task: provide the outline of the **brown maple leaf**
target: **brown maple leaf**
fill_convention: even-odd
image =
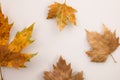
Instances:
[[[53,72],[49,71],[45,71],[44,74],[44,79],[47,80],[84,80],[83,76],[83,72],[78,72],[77,74],[73,75],[72,74],[71,64],[69,64],[67,65],[65,60],[61,57],[60,57],[58,62],[56,66],[54,65],[53,64],[54,71]]]
[[[21,51],[27,46],[33,42],[34,41],[30,39],[31,37],[32,32],[34,24],[32,24],[29,28],[25,29],[22,31],[17,33],[13,41],[9,44],[10,31],[12,27],[13,23],[11,24],[8,23],[8,18],[5,18],[4,14],[3,14],[0,6],[0,66],[11,67],[15,68],[24,67],[24,63],[30,60],[35,54],[22,53]]]
[[[104,29],[104,34],[100,34],[96,32],[90,32],[86,30],[89,44],[91,45],[92,49],[91,50],[86,52],[86,53],[91,59],[91,61],[96,62],[105,62],[109,54],[110,56],[111,54],[115,49],[116,51],[116,49],[119,45],[119,38],[116,37],[116,32],[114,31],[113,33],[109,30],[108,29],[105,25],[103,25]]]
[[[76,25],[76,18],[74,14],[76,11],[76,10],[71,7],[67,5],[66,4],[66,0],[65,3],[61,4],[57,2],[56,2],[48,7],[50,8],[47,19],[56,18],[57,23],[59,27],[60,31],[64,29],[63,28],[69,23],[67,22],[70,22],[75,25]]]

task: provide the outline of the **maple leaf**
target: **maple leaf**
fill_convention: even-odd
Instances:
[[[61,4],[57,2],[56,2],[48,7],[50,8],[47,19],[56,18],[57,23],[59,27],[60,31],[64,29],[63,28],[69,23],[67,22],[70,22],[75,25],[76,25],[76,18],[74,14],[76,12],[78,12],[76,10],[71,7],[67,5],[66,4],[66,0],[65,3]]]
[[[30,39],[31,37],[31,36],[33,29],[34,24],[32,24],[29,28],[25,29],[22,31],[17,33],[13,41],[9,44],[10,31],[12,27],[13,23],[11,24],[8,23],[8,18],[5,18],[4,14],[3,14],[0,6],[0,66],[10,67],[17,68],[24,67],[24,63],[30,60],[35,54],[21,53],[22,49],[23,49],[27,46],[33,42],[34,41]]]
[[[86,52],[86,53],[91,59],[91,61],[96,62],[105,62],[108,56],[109,55],[113,56],[111,54],[115,49],[116,51],[116,49],[119,45],[119,38],[116,37],[116,33],[114,30],[113,34],[105,25],[103,25],[104,29],[104,33],[102,34],[100,34],[96,32],[90,32],[86,30],[89,44],[91,45],[92,49],[91,50]],[[115,62],[114,58],[113,59]]]
[[[84,80],[83,76],[83,72],[78,72],[77,74],[73,75],[72,74],[71,64],[69,64],[67,65],[65,60],[61,57],[60,57],[58,62],[56,66],[54,65],[53,64],[54,71],[53,72],[49,71],[45,71],[44,74],[44,79],[47,80]]]

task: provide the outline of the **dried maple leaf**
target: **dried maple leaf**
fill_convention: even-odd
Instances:
[[[53,72],[49,71],[51,72],[45,71],[44,74],[44,79],[47,80],[84,80],[83,76],[83,72],[79,72],[73,76],[72,73],[71,64],[69,64],[67,65],[65,60],[61,57],[60,57],[58,62],[56,66],[54,65],[53,64],[54,71]]]
[[[13,41],[9,44],[8,41],[9,43],[10,31],[13,24],[9,24],[8,22],[8,18],[5,18],[4,15],[1,10],[1,6],[0,8],[0,66],[12,67],[15,68],[24,67],[24,63],[26,62],[36,54],[32,54],[22,53],[21,55],[21,50],[33,42],[33,40],[30,40],[34,24],[32,24],[29,28],[25,29],[22,31],[17,33]]]
[[[55,18],[56,16],[56,20],[59,27],[60,31],[64,29],[63,28],[69,23],[67,22],[70,22],[75,25],[76,25],[76,19],[74,13],[77,11],[71,7],[67,5],[66,6],[66,2],[63,4],[61,4],[57,2],[56,2],[48,7],[50,8],[47,19]]]
[[[105,62],[109,54],[110,56],[111,54],[115,49],[116,51],[116,49],[119,45],[119,38],[116,37],[116,33],[115,30],[113,34],[109,29],[108,31],[108,28],[104,25],[103,24],[104,28],[104,34],[100,34],[96,32],[90,32],[86,30],[87,34],[88,40],[92,48],[91,50],[86,52],[86,53],[91,59],[91,61],[96,62]]]

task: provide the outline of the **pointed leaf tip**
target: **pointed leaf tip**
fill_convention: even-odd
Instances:
[[[31,31],[33,30],[35,23],[34,23],[30,25],[27,29]]]
[[[31,58],[32,58],[38,54],[39,53],[34,53],[36,54],[31,54]]]
[[[30,54],[30,56],[27,61],[31,61],[29,60],[38,54],[36,53],[34,54]]]
[[[64,60],[62,56],[60,56],[59,61],[63,60],[62,61]]]

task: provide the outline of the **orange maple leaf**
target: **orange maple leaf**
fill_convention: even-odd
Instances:
[[[47,19],[55,18],[56,16],[57,23],[59,27],[60,31],[64,29],[63,28],[69,23],[67,22],[70,22],[75,25],[76,25],[76,18],[74,14],[76,11],[76,9],[74,9],[71,7],[67,5],[66,6],[66,2],[62,4],[61,4],[57,2],[56,2],[48,7],[50,8]]]
[[[90,32],[86,30],[88,39],[88,41],[90,44],[92,48],[91,50],[86,52],[86,53],[91,59],[91,61],[96,62],[102,62],[106,61],[106,60],[109,54],[110,55],[112,56],[111,53],[116,50],[119,45],[119,38],[116,37],[116,32],[113,33],[104,25],[103,24],[104,28],[104,34],[100,34],[96,32]],[[114,58],[112,59],[116,62],[114,59]]]
[[[33,29],[34,24],[32,24],[29,28],[25,29],[22,31],[17,33],[13,41],[9,44],[10,31],[13,25],[13,23],[11,24],[8,23],[8,18],[5,18],[4,14],[3,14],[0,6],[0,66],[11,67],[15,68],[24,67],[24,63],[30,60],[35,54],[31,54],[23,53],[21,55],[21,50],[33,42],[34,41],[30,39],[31,37],[31,36]]]

